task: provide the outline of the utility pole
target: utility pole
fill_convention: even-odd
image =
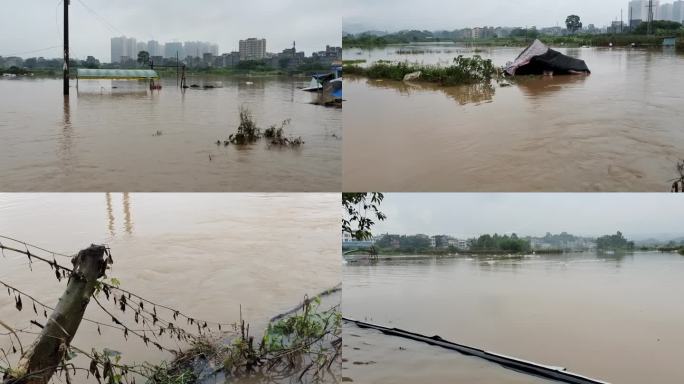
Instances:
[[[648,5],[648,23],[647,34],[650,35],[652,34],[652,25],[654,17],[653,10],[653,0],[649,0]]]
[[[68,97],[69,93],[69,15],[68,8],[70,0],[63,0],[64,14],[63,18],[64,18],[63,26],[64,30],[63,34],[64,39],[63,44],[64,53],[63,57],[64,61],[63,68],[63,94]]]
[[[623,28],[624,24],[623,17],[623,9],[621,9],[620,26],[620,33],[623,33]]]

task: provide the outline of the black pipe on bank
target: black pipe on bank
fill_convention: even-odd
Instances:
[[[354,324],[361,328],[371,329],[376,330],[388,335],[400,337],[432,345],[459,352],[465,355],[478,357],[510,369],[542,378],[554,380],[566,383],[579,384],[609,384],[606,382],[582,376],[565,370],[565,368],[546,366],[502,355],[497,354],[483,350],[453,343],[443,339],[439,336],[434,336],[430,337],[396,328],[390,328],[351,319],[343,318],[344,321]]]

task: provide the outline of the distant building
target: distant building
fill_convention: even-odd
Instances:
[[[659,6],[658,16],[657,20],[661,20],[672,21],[673,19],[673,4],[669,3],[666,3]]]
[[[482,28],[478,27],[476,27],[472,29],[471,36],[472,39],[480,39],[482,35]]]
[[[222,66],[225,67],[233,67],[238,65],[240,60],[240,56],[239,52],[235,51],[229,53],[225,53],[221,55],[222,59]]]
[[[206,52],[208,53],[204,53],[202,57],[202,63],[205,65],[210,66],[214,66],[214,59],[215,55],[214,55],[210,52]]]
[[[162,56],[163,52],[159,42],[155,40],[151,40],[147,42],[147,50],[149,53],[151,57],[156,56]]]
[[[181,58],[185,57],[185,53],[183,49],[183,44],[180,42],[168,42],[165,44],[164,53],[164,57],[167,58],[176,58],[177,56]]]
[[[610,33],[620,33],[626,30],[626,27],[622,21],[613,21],[608,29],[609,34]]]
[[[628,3],[630,16],[629,17],[630,20],[635,20],[648,21],[649,17],[649,0],[633,0]],[[653,20],[659,20],[660,18],[659,14],[660,10],[660,0],[653,0]]]
[[[124,36],[119,37],[115,37],[111,38],[110,43],[110,63],[121,63],[126,61],[126,59],[137,58],[137,43],[135,38],[128,38]]]
[[[239,41],[239,48],[240,60],[263,60],[266,56],[266,39],[248,38],[248,39]]]
[[[137,57],[137,53],[143,51],[147,51],[149,54],[147,43],[145,42],[137,42],[136,47],[136,55]]]
[[[562,36],[563,34],[563,30],[564,29],[559,26],[554,26],[556,27],[541,28],[540,31],[541,34],[549,36]]]
[[[684,23],[684,0],[676,0],[678,1],[674,1],[672,9],[672,21],[683,23]]]
[[[195,41],[186,41],[183,45],[183,49],[186,56],[195,57],[202,57],[208,53],[214,56],[218,56],[218,45],[207,42]]]

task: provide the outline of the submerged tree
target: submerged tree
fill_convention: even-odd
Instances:
[[[239,112],[240,123],[236,133],[229,136],[229,141],[234,144],[247,144],[255,141],[261,137],[261,133],[254,120],[251,111],[247,108],[241,105]]]

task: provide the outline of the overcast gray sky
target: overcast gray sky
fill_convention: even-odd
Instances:
[[[392,31],[404,29],[424,29],[431,30],[442,29],[451,30],[479,26],[547,26],[564,25],[565,18],[571,14],[578,14],[585,25],[592,23],[598,27],[609,24],[613,20],[620,17],[620,9],[624,8],[625,21],[628,16],[628,0],[455,0],[423,0],[418,2],[411,0],[344,0],[344,31],[356,33],[362,30],[374,29]]]
[[[684,231],[679,231],[684,213],[684,200],[681,196],[672,194],[618,194],[614,193],[598,194],[434,194],[427,193],[414,194],[386,194],[380,209],[389,217],[386,221],[377,224],[373,229],[374,234],[387,233],[414,234],[421,233],[433,235],[440,234],[469,237],[486,233],[516,233],[520,235],[542,235],[547,232],[558,233],[564,231],[577,235],[593,236],[611,233],[620,230],[627,236],[637,239],[658,235],[683,236]]]
[[[91,54],[101,60],[110,61],[110,38],[123,34],[144,41],[153,39],[163,42],[175,40],[182,41],[209,41],[219,44],[220,53],[237,50],[239,39],[250,37],[262,37],[267,39],[267,51],[278,52],[285,48],[290,48],[294,39],[298,48],[309,54],[313,51],[324,50],[326,44],[341,45],[341,2],[309,0],[210,0],[192,1],[170,0],[71,0],[70,34],[73,54],[81,58]],[[5,56],[19,53],[23,57],[39,56],[50,57],[61,57],[61,49],[57,48],[33,53],[24,52],[62,45],[62,8],[60,0],[28,0],[4,5],[0,17],[0,55]],[[98,14],[100,18],[88,12],[86,6]]]

